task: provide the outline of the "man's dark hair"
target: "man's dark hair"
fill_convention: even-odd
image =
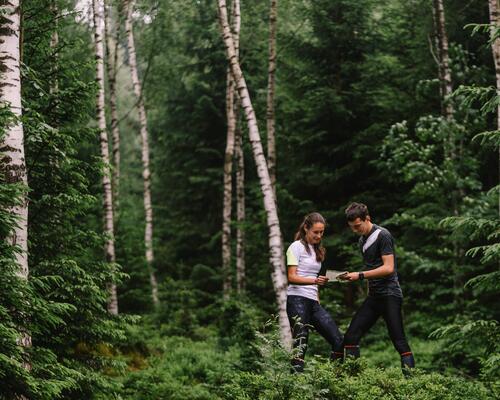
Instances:
[[[346,208],[345,213],[347,220],[351,222],[359,218],[364,222],[366,218],[369,214],[368,208],[365,204],[359,203],[353,202],[355,203],[352,203]]]

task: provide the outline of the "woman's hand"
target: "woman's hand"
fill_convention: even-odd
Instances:
[[[326,284],[329,280],[326,276],[318,276],[316,279],[316,284],[322,286]]]

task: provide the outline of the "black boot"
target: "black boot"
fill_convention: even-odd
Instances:
[[[291,362],[291,373],[302,373],[304,369],[304,360],[299,358],[293,358]]]
[[[344,352],[332,351],[330,356],[330,360],[333,362],[339,360],[342,362],[344,357]]]
[[[358,345],[346,345],[344,346],[345,352],[345,358],[351,357],[355,358],[359,358],[360,356],[360,346]]]
[[[404,377],[407,378],[411,377],[412,371],[412,370],[415,366],[415,363],[413,355],[410,351],[406,353],[402,353],[401,356],[401,366]]]

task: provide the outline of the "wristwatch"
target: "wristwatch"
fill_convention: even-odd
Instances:
[[[364,279],[364,274],[363,272],[359,272],[358,274],[360,282],[361,281],[365,280]]]

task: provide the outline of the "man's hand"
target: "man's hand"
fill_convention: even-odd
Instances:
[[[322,286],[326,284],[329,280],[326,276],[318,276],[316,279],[316,284]]]
[[[339,276],[339,279],[347,281],[355,281],[359,279],[359,272],[353,272],[349,273]]]

